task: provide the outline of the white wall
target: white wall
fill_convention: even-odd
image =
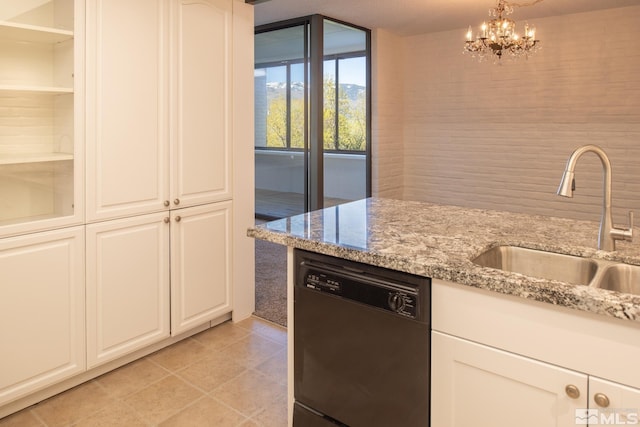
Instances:
[[[640,5],[601,11],[531,20],[542,43],[542,50],[527,60],[502,64],[482,63],[462,54],[465,29],[401,38],[382,31],[374,32],[374,93],[374,151],[375,195],[391,197],[399,193],[395,187],[402,185],[402,198],[475,207],[559,216],[598,221],[601,209],[601,165],[592,153],[584,156],[576,169],[577,192],[574,199],[560,198],[555,192],[569,154],[578,146],[589,143],[601,145],[610,156],[613,167],[613,193],[614,221],[626,223],[626,210],[640,210],[640,116]],[[398,178],[398,166],[403,170],[402,178]],[[522,26],[515,10],[514,19]]]

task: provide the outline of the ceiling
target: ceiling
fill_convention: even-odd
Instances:
[[[470,25],[477,26],[488,14],[488,10],[496,5],[496,0],[268,0],[255,4],[255,24],[260,25],[313,14],[320,14],[371,29],[382,28],[402,36],[464,28]],[[510,2],[514,4],[519,3],[524,7],[516,7],[512,16],[515,21],[559,15],[635,5],[640,5],[640,0],[525,0],[521,2]],[[526,4],[535,2],[536,4],[525,7]]]

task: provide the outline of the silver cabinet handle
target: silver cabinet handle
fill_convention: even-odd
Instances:
[[[576,399],[580,397],[580,392],[577,386],[573,385],[570,384],[565,387],[565,391],[568,397],[573,398],[571,399]]]
[[[597,405],[604,408],[608,407],[610,405],[610,401],[608,397],[605,394],[601,393],[596,393],[594,396],[594,400]]]

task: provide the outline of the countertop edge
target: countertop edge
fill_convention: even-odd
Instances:
[[[561,282],[535,278],[529,276],[476,266],[469,259],[464,262],[445,263],[437,265],[417,265],[411,259],[389,253],[378,253],[314,240],[256,227],[247,230],[247,236],[291,247],[417,275],[456,283],[476,288],[535,301],[629,321],[640,322],[640,297],[632,295]],[[592,257],[607,259],[606,254]],[[528,247],[537,245],[522,245]]]

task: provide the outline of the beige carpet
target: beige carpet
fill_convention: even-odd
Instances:
[[[286,264],[287,254],[287,250],[286,246],[276,244],[256,239],[255,243],[256,267],[255,275],[256,283],[256,306],[255,315],[262,318],[286,327],[286,317],[287,299],[286,280],[287,268]]]

